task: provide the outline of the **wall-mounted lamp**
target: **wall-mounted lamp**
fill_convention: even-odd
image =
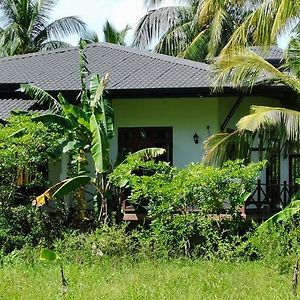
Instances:
[[[196,132],[193,136],[194,143],[197,144],[199,143],[199,137]]]

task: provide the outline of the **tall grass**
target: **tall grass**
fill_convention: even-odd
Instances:
[[[293,299],[291,284],[291,274],[278,275],[279,273],[260,262],[244,262],[238,263],[183,260],[153,260],[137,261],[121,259],[110,259],[104,258],[96,264],[88,264],[69,263],[65,265],[65,275],[68,281],[68,291],[63,297],[61,293],[60,270],[58,263],[35,262],[28,264],[22,262],[3,266],[0,271],[0,299],[7,299],[145,299],[283,299]]]

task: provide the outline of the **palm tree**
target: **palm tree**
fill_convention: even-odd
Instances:
[[[125,46],[125,38],[128,32],[132,28],[128,25],[126,25],[126,27],[119,31],[107,20],[102,29],[104,36],[104,41],[108,43],[117,44]],[[88,32],[84,38],[85,42],[90,43],[97,43],[101,40],[95,32],[90,32],[89,34]]]
[[[250,35],[253,44],[267,46],[275,44],[279,35],[289,30],[299,33],[299,28],[300,0],[292,0],[294,1],[284,0],[280,1],[274,0],[253,0],[251,4],[255,7],[248,15],[232,35],[229,41],[222,51],[222,55],[226,55],[233,49],[244,47],[248,44]]]
[[[275,148],[275,144],[282,149],[287,150],[293,148],[300,140],[300,127],[298,125],[300,114],[297,110],[300,108],[299,103],[300,90],[299,63],[297,59],[300,53],[299,42],[294,38],[289,45],[286,63],[279,70],[260,56],[249,49],[241,49],[231,50],[231,56],[221,56],[213,66],[215,71],[215,79],[214,86],[215,90],[223,89],[222,87],[229,84],[235,88],[244,89],[252,89],[255,85],[262,84],[283,84],[290,87],[294,92],[293,106],[296,110],[281,108],[252,106],[250,115],[244,117],[238,122],[236,131],[229,133],[221,133],[211,136],[205,143],[206,154],[203,160],[207,163],[221,164],[226,160],[239,157],[250,158],[251,148],[255,144],[270,151]]]
[[[69,44],[61,40],[64,38],[73,34],[84,34],[86,26],[85,23],[75,16],[65,17],[49,23],[50,19],[50,14],[58,0],[2,0],[0,3],[0,8],[4,16],[5,22],[3,28],[0,29],[0,56],[9,56],[13,55],[52,49],[69,46]]]
[[[271,150],[276,146],[286,150],[298,146],[300,130],[298,125],[300,89],[300,66],[299,62],[300,50],[300,23],[295,22],[295,17],[300,15],[300,1],[296,0],[292,3],[288,1],[265,0],[257,4],[256,8],[233,34],[215,62],[213,66],[215,72],[214,89],[219,90],[228,84],[235,88],[250,89],[254,86],[263,83],[275,84],[279,83],[290,87],[295,93],[293,107],[297,110],[291,110],[283,108],[259,107],[253,107],[250,115],[243,118],[237,123],[237,130],[231,133],[221,133],[210,137],[205,143],[206,153],[204,161],[208,163],[222,164],[225,160],[238,157],[250,157],[250,150],[254,143]],[[287,28],[291,28],[294,36],[289,45],[287,52],[286,63],[278,69],[248,48],[247,35],[251,34],[254,43],[263,45],[267,51],[268,46],[274,44],[278,36]]]
[[[126,35],[131,28],[129,25],[125,25],[127,26],[123,29],[119,31],[108,21],[107,20],[103,27],[104,38],[105,42],[122,45],[125,46],[125,39]]]
[[[234,31],[242,22],[249,12],[246,4],[250,1],[240,0],[231,1],[229,0],[195,0],[179,1],[179,5],[164,7],[159,6],[165,1],[161,0],[149,0],[145,2],[148,6],[148,12],[140,21],[136,29],[133,46],[141,48],[147,48],[155,39],[159,39],[158,43],[155,47],[155,51],[161,53],[200,61],[206,58],[212,58],[218,55],[222,48],[226,45]]]

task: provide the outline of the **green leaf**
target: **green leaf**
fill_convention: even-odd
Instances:
[[[56,253],[56,252],[53,251],[48,249],[42,249],[40,253],[40,260],[49,261],[53,261],[59,259],[59,257]]]
[[[65,196],[78,189],[79,188],[89,184],[93,183],[94,179],[94,178],[89,176],[83,175],[75,177],[65,180],[65,181],[56,191],[53,195],[52,198],[60,198]]]
[[[36,116],[38,117],[33,117],[32,120],[36,122],[41,122],[45,124],[51,124],[55,123],[67,129],[73,129],[74,127],[74,125],[69,119],[59,115],[53,114],[45,114],[47,115]]]
[[[127,159],[134,159],[139,160],[146,161],[150,159],[156,158],[162,155],[166,152],[166,150],[162,148],[157,148],[154,147],[150,148],[146,148],[138,151],[134,153],[127,156]]]
[[[105,172],[108,168],[110,163],[109,160],[109,147],[106,142],[105,139],[106,139],[105,134],[103,134],[100,127],[97,122],[96,118],[94,114],[93,113],[90,119],[90,126],[92,134],[92,144],[91,151],[95,165],[95,168],[96,172],[101,173]]]
[[[265,230],[274,226],[279,222],[282,221],[286,221],[290,220],[293,216],[300,212],[300,200],[295,200],[291,202],[289,206],[284,209],[271,217],[257,228],[258,232]]]
[[[98,74],[92,75],[90,82],[90,93],[91,103],[90,101],[91,108],[96,108],[94,107],[98,106],[104,91],[105,86],[104,88],[103,80],[100,80],[100,76]]]
[[[128,185],[126,184],[128,184],[130,180],[130,176],[128,175],[129,176],[124,176],[120,178],[119,178],[118,182],[118,186],[119,188],[123,188],[124,187]]]
[[[29,84],[21,84],[20,87],[21,87],[21,91],[25,93],[31,97],[32,99],[37,100],[38,103],[43,104],[47,103],[48,104],[50,109],[54,112],[59,112],[61,109],[61,104],[58,100],[53,97],[48,93],[42,89],[33,85]]]
[[[84,110],[77,106],[73,105],[69,105],[67,109],[69,114],[74,115],[72,116],[76,119],[77,123],[83,126],[89,131],[90,131],[90,129],[89,118],[87,114]]]
[[[27,130],[26,128],[23,128],[19,130],[10,135],[9,138],[17,138],[21,137],[25,134]]]

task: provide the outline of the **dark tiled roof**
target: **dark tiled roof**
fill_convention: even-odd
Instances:
[[[131,91],[144,90],[150,91],[177,88],[185,91],[190,88],[193,89],[210,88],[211,84],[209,65],[192,61],[149,52],[126,47],[105,43],[87,45],[85,52],[89,63],[88,67],[91,74],[97,73],[101,75],[109,73],[110,77],[110,81],[108,89],[112,91],[119,91],[125,94]],[[78,47],[40,52],[16,56],[12,57],[0,58],[0,92],[10,90],[13,92],[19,85],[19,83],[32,83],[43,89],[50,91],[75,91],[80,89],[79,62],[79,56]],[[30,110],[35,101],[16,99],[0,99],[0,119],[7,118],[12,110]],[[283,57],[283,52],[280,48],[272,47],[266,52],[262,52],[261,47],[251,47],[255,52],[272,61],[280,61]]]
[[[202,63],[187,60],[111,44],[107,43],[89,44],[85,50],[88,62],[88,67],[91,74],[97,73],[101,75],[109,73],[111,81],[108,88],[112,90],[166,89],[173,88],[199,88],[211,86],[209,65]],[[79,58],[78,47],[72,47],[72,48],[49,51],[45,51],[0,59],[0,84],[29,82],[49,91],[80,90],[79,63]],[[267,59],[280,61],[283,57],[283,52],[280,48],[273,46],[268,51],[264,52],[261,47],[252,47],[252,50],[262,55]]]
[[[143,89],[184,88],[198,88],[210,86],[210,78],[209,66],[205,64],[168,56],[116,45],[106,43],[90,44],[85,50],[88,62],[88,67],[91,74],[97,73],[102,75],[109,73],[111,81],[107,89],[114,90]],[[72,48],[41,52],[0,59],[0,83],[12,83],[29,82],[49,91],[58,90],[80,90],[79,61],[78,47],[72,47]]]
[[[36,102],[32,100],[14,99],[0,99],[0,119],[5,119],[9,117],[12,110],[13,111],[27,111],[31,109],[31,108]]]
[[[284,57],[284,50],[276,46],[272,46],[269,48],[265,50],[262,47],[258,46],[253,46],[249,48],[257,54],[261,56],[265,59],[269,61],[281,61]]]

